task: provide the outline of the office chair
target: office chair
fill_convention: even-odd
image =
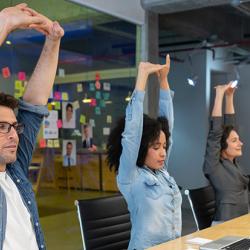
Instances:
[[[117,196],[112,196],[93,199],[83,200],[76,200],[75,204],[77,207],[78,218],[80,223],[81,234],[83,243],[83,250],[118,250],[127,249],[129,243],[131,226],[130,222],[130,218],[126,203],[124,199],[121,195],[115,195]]]
[[[184,193],[187,197],[192,211],[197,228],[197,230],[201,230],[211,226],[212,221],[215,213],[216,206],[214,188],[210,185],[208,186],[196,189],[189,190],[185,190]]]

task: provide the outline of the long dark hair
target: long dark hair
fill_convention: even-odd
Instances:
[[[227,149],[228,145],[226,140],[227,140],[231,132],[232,131],[236,131],[236,128],[235,127],[231,125],[226,125],[228,126],[223,126],[223,133],[221,139],[221,152],[226,149]]]
[[[169,139],[170,135],[168,121],[165,117],[159,117],[156,119],[151,118],[147,115],[143,114],[143,128],[141,142],[137,142],[141,144],[140,145],[137,161],[137,167],[143,167],[147,153],[148,149],[151,145],[153,143],[158,139],[161,131],[163,131],[165,135],[166,139],[166,151],[168,150],[169,144]],[[122,117],[117,123],[113,130],[112,130],[108,139],[107,148],[107,162],[110,170],[114,169],[116,173],[118,171],[120,162],[120,158],[122,151],[122,144],[121,146],[122,135],[125,125],[125,117]]]

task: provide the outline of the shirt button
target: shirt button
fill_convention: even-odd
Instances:
[[[35,226],[38,227],[39,225],[38,221],[37,223],[36,221]]]
[[[16,183],[20,183],[20,179],[15,180],[18,182]]]
[[[43,244],[39,247],[44,248],[44,245]]]
[[[28,202],[29,206],[31,203],[30,199]]]

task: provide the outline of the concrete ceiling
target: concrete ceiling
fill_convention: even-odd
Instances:
[[[228,0],[150,0],[141,0],[143,8],[155,12],[159,14],[159,27],[160,33],[159,43],[161,55],[165,55],[167,52],[178,51],[178,46],[184,46],[190,49],[210,48],[221,47],[230,48],[230,53],[237,58],[236,63],[249,60],[250,62],[250,1]]]

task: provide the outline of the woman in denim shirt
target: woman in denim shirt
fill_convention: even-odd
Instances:
[[[140,62],[137,80],[134,92],[128,105],[126,111],[126,118],[121,120],[111,132],[108,143],[108,161],[110,168],[114,167],[117,172],[117,181],[119,189],[126,200],[130,214],[132,225],[129,249],[144,249],[176,238],[181,235],[181,203],[182,199],[178,187],[173,178],[168,175],[167,166],[171,144],[171,137],[173,126],[173,109],[172,98],[167,78],[170,66],[170,61],[169,56],[167,56],[165,65],[158,65]],[[157,73],[160,83],[159,118],[153,119],[143,114],[143,103],[147,78],[151,73]]]

